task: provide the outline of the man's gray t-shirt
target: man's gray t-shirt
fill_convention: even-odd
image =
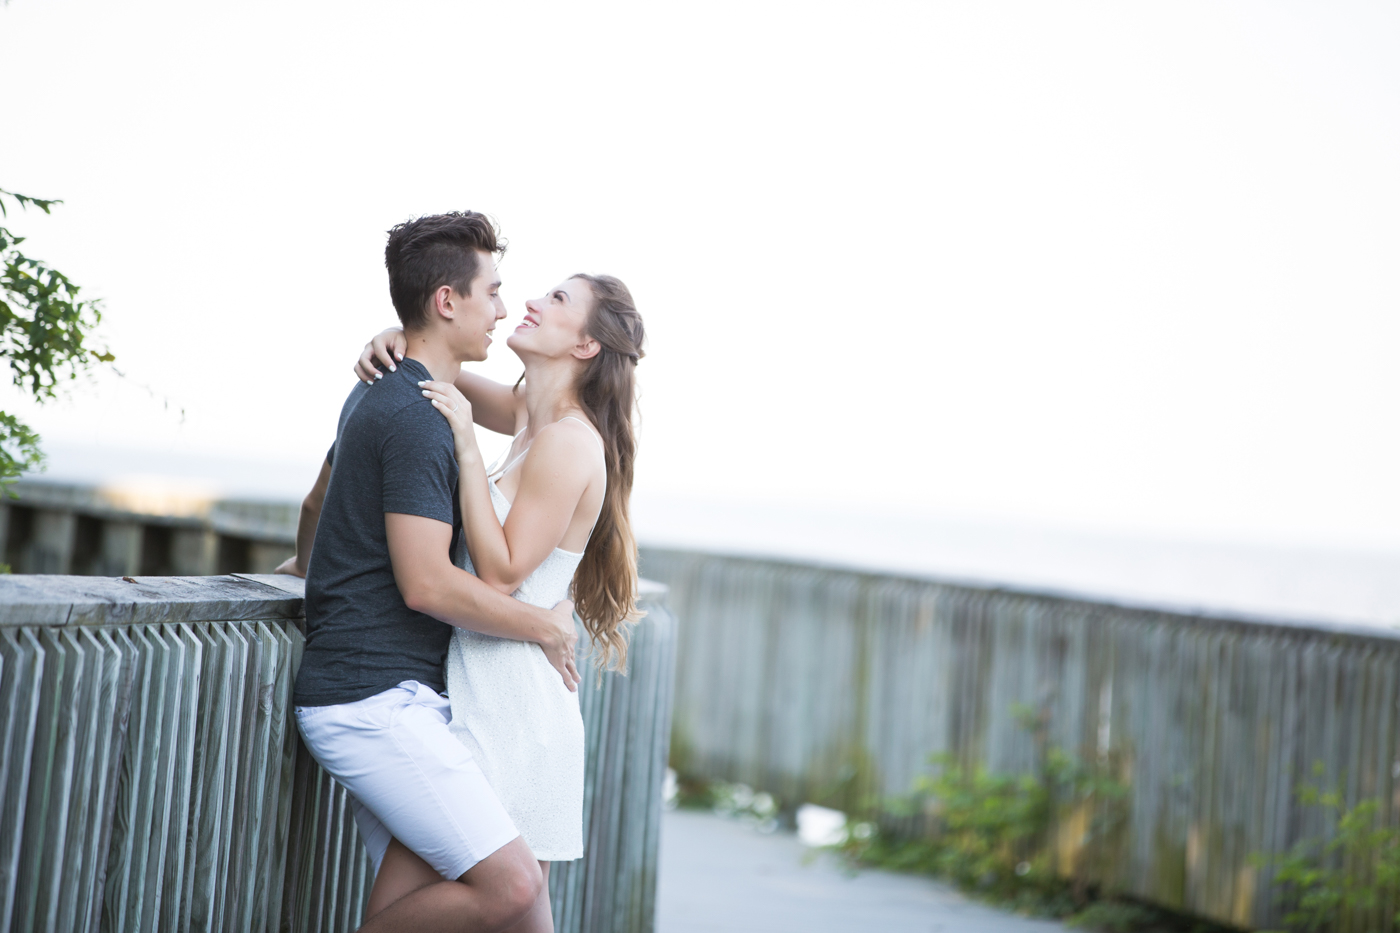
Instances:
[[[389,557],[384,516],[388,512],[422,516],[452,525],[454,544],[461,527],[456,491],[458,473],[451,428],[416,384],[432,377],[421,363],[407,358],[372,388],[358,384],[344,403],[335,445],[327,456],[333,466],[316,533],[306,580],[306,645],[293,696],[296,706],[317,706],[349,703],[380,693],[405,680],[416,680],[440,692],[444,689],[443,666],[452,633],[450,625],[408,608],[397,587]]]

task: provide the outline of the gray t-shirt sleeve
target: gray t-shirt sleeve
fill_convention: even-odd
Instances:
[[[411,404],[396,414],[392,426],[382,441],[383,511],[415,515],[437,520],[452,525],[454,518],[453,503],[457,474],[450,428],[441,414],[425,399],[420,403]]]
[[[370,388],[368,384],[357,381],[355,387],[351,389],[342,407],[338,420],[335,440],[329,449],[326,458],[327,463],[334,464],[334,458],[337,446],[344,431],[347,421],[359,402]]]

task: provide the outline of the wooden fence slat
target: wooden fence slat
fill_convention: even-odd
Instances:
[[[50,918],[41,928],[73,930],[78,906],[79,892],[76,886],[88,880],[81,877],[90,795],[83,793],[80,784],[92,770],[92,758],[97,745],[95,732],[98,722],[95,696],[100,689],[102,677],[100,647],[89,633],[65,633],[71,639],[74,653],[82,658],[82,669],[76,669],[71,690],[63,700],[72,707],[72,733],[66,766],[55,770],[54,778],[61,786],[52,805],[57,812],[50,844],[57,842],[56,836],[61,833],[62,839],[54,854],[55,877],[64,881],[48,891]]]
[[[266,847],[265,838],[270,826],[266,809],[269,772],[273,763],[281,763],[280,732],[275,750],[272,699],[280,653],[278,643],[266,623],[256,623],[249,629],[258,645],[257,664],[248,671],[254,685],[248,692],[249,703],[245,707],[245,716],[251,715],[252,729],[244,729],[248,740],[244,747],[247,769],[242,776],[245,791],[239,799],[245,814],[239,839],[240,858],[233,866],[234,877],[238,879],[237,911],[233,916],[233,930],[244,931],[256,929],[252,917],[266,915],[266,903],[258,896],[266,897],[266,884],[261,874],[265,869],[262,857]]]
[[[184,875],[190,823],[190,806],[202,666],[203,643],[185,626],[165,626],[165,632],[171,641],[180,644],[180,671],[179,704],[173,711],[169,736],[171,744],[171,787],[160,902],[160,929],[178,929],[182,907],[180,896],[184,890]]]
[[[57,929],[79,931],[87,930],[93,887],[99,884],[98,863],[102,818],[106,811],[105,800],[108,792],[110,737],[117,712],[117,698],[121,668],[119,651],[106,632],[96,630],[77,632],[75,639],[83,645],[88,657],[88,669],[73,700],[78,708],[78,726],[76,734],[76,756],[70,780],[69,810],[62,875],[64,883],[55,924]]]
[[[243,626],[228,626],[223,630],[231,649],[231,668],[228,682],[231,695],[228,710],[227,739],[228,759],[222,778],[221,832],[213,841],[217,858],[216,874],[219,879],[212,905],[210,930],[222,930],[231,925],[230,917],[236,910],[231,879],[236,869],[239,822],[236,803],[247,788],[242,776],[246,764],[245,739],[245,711],[248,695],[252,687],[248,672],[253,663],[253,642]]]
[[[0,931],[9,931],[14,911],[19,861],[41,699],[46,653],[31,629],[0,631],[0,701],[7,712],[0,734],[0,845]]]
[[[101,812],[94,854],[94,881],[88,893],[81,929],[96,930],[101,926],[110,866],[116,813],[120,797],[120,781],[127,751],[131,711],[139,666],[136,647],[126,631],[119,628],[98,631],[99,637],[105,638],[115,653],[116,683],[111,697],[112,713],[109,730],[105,737],[105,755],[100,778],[104,789],[101,795]]]
[[[121,777],[118,782],[112,821],[112,830],[102,910],[101,929],[118,933],[126,928],[127,907],[134,893],[139,895],[139,884],[132,885],[137,836],[146,834],[134,832],[144,787],[140,777],[146,773],[144,731],[150,727],[149,706],[154,666],[149,642],[143,629],[134,627],[122,632],[132,654],[132,690],[125,746],[121,758]]]
[[[96,679],[92,676],[97,666],[97,645],[76,633],[62,632],[60,636],[70,651],[70,662],[59,702],[65,707],[65,713],[60,719],[47,807],[48,828],[45,834],[41,888],[36,893],[40,901],[35,916],[41,928],[56,929],[61,921],[71,922],[78,894],[65,883],[81,860],[81,852],[74,849],[81,845],[83,808],[75,789],[90,750],[90,728],[93,724],[92,696]]]
[[[246,667],[243,674],[244,690],[241,697],[240,728],[236,764],[228,784],[237,790],[230,803],[229,839],[227,878],[223,900],[224,928],[227,933],[238,933],[245,928],[249,909],[247,869],[250,863],[250,850],[255,848],[252,838],[256,830],[254,821],[262,803],[255,789],[254,774],[260,749],[266,738],[259,731],[266,728],[258,716],[259,690],[263,677],[265,640],[255,626],[241,629],[240,633],[246,644]]]
[[[66,632],[43,631],[39,634],[49,660],[41,689],[40,732],[36,737],[21,853],[37,853],[21,860],[17,888],[18,896],[13,924],[19,930],[53,927],[58,907],[53,898],[61,879],[69,777],[78,709],[71,701],[75,680],[82,673],[83,654]]]
[[[159,728],[148,735],[153,743],[148,758],[155,770],[154,779],[146,778],[156,785],[151,800],[149,827],[150,837],[143,868],[144,890],[137,929],[144,930],[158,929],[164,902],[165,865],[171,857],[169,846],[171,828],[178,816],[175,811],[179,794],[175,779],[180,761],[179,734],[185,697],[186,645],[170,628],[152,625],[148,631],[151,642],[159,645],[164,661],[164,674],[161,685]]]
[[[175,929],[183,932],[192,929],[211,929],[208,913],[216,880],[217,860],[210,860],[213,842],[219,833],[222,800],[218,791],[226,759],[226,737],[229,667],[228,645],[217,624],[206,623],[195,624],[191,629],[202,645],[201,691],[198,698],[196,739],[191,766],[188,839],[185,855],[184,882],[180,897],[180,909]]]
[[[329,842],[326,848],[327,860],[326,924],[324,928],[327,932],[335,930],[340,920],[339,909],[341,905],[343,862],[339,856],[344,848],[344,839],[349,811],[346,792],[337,784],[331,793],[329,800],[331,807],[327,822]]]
[[[301,654],[301,635],[295,628],[271,620],[265,625],[278,647],[277,661],[270,698],[271,705],[269,716],[272,727],[269,739],[269,769],[265,792],[274,806],[270,812],[259,862],[263,867],[258,893],[260,907],[255,919],[259,929],[275,931],[279,922],[286,871],[286,861],[297,738],[292,716],[292,675],[299,665]]]

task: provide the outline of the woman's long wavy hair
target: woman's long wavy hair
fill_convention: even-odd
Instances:
[[[572,277],[588,284],[595,298],[585,326],[586,334],[599,342],[601,349],[580,372],[575,388],[580,401],[603,438],[607,471],[606,486],[600,514],[573,581],[575,607],[594,644],[594,659],[599,668],[626,671],[628,627],[643,616],[637,607],[637,548],[630,521],[629,504],[636,450],[633,416],[636,403],[635,369],[644,352],[645,330],[629,289],[616,277],[579,274]]]

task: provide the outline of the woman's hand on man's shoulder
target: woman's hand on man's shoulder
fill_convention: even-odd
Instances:
[[[383,371],[396,371],[396,362],[402,362],[407,348],[406,339],[401,328],[391,327],[375,336],[364,348],[354,368],[357,378],[371,385],[383,376]]]
[[[477,450],[473,424],[472,406],[453,383],[441,381],[423,381],[418,383],[424,397],[428,399],[447,421],[452,430],[459,460],[462,456]]]

